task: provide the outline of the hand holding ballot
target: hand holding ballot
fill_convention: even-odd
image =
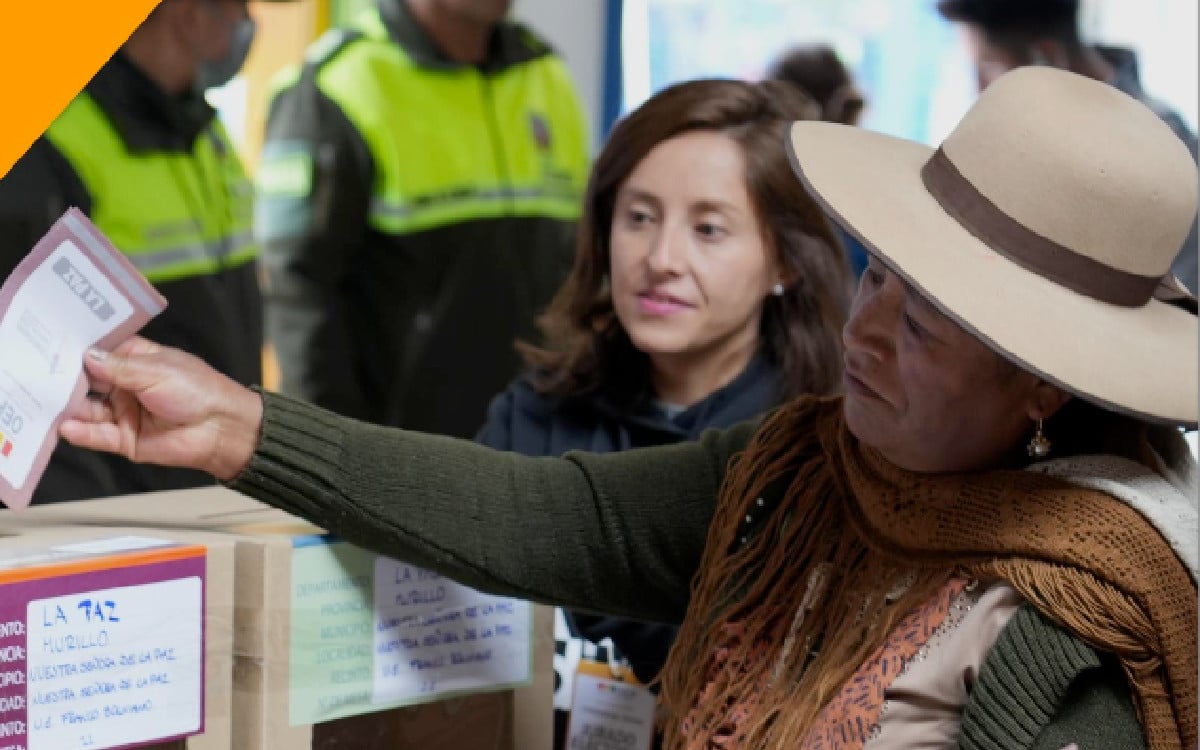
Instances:
[[[124,341],[165,308],[166,301],[78,209],[69,209],[15,268],[0,289],[0,500],[12,508],[28,505],[57,441],[57,428],[65,416],[84,406],[87,388],[81,365],[85,351],[91,346],[112,347]]]
[[[133,336],[166,307],[166,300],[82,212],[70,208],[13,271],[0,289],[0,501],[12,509],[28,505],[61,436],[82,447],[115,453],[137,462],[200,469],[224,480],[234,477],[252,456],[262,410],[260,397],[191,355]]]
[[[138,462],[201,469],[224,481],[233,479],[249,462],[255,448],[262,417],[262,401],[257,394],[211,368],[197,357],[135,337],[110,351],[90,349],[84,361],[92,392],[100,398],[91,398],[60,425],[60,436],[79,447],[116,453]]]

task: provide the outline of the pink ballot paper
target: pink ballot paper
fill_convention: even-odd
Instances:
[[[79,209],[71,208],[57,221],[0,287],[0,498],[9,508],[27,507],[57,442],[57,429],[63,419],[82,404],[88,391],[82,358],[90,346],[111,349],[129,337],[166,307],[166,301]]]

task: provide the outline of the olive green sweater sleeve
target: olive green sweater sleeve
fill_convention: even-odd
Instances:
[[[532,458],[493,450],[467,441],[364,424],[276,394],[264,393],[264,424],[253,460],[230,487],[309,520],[356,545],[432,569],[480,590],[636,618],[678,623],[686,609],[690,580],[697,568],[728,459],[746,445],[755,426],[748,424],[705,434],[699,442],[601,455],[570,453],[563,458]]]
[[[959,750],[1059,750],[1073,743],[1081,750],[1142,750],[1146,747],[1125,677],[1115,659],[1100,653],[1026,604],[1017,611],[988,653],[963,713]]]

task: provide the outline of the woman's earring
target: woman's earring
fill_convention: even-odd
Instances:
[[[1043,433],[1043,420],[1038,418],[1035,434],[1027,446],[1027,451],[1028,455],[1036,460],[1044,459],[1050,454],[1052,445]]]
[[[772,288],[771,292],[774,296],[779,297],[783,296],[785,289],[782,283],[776,283]]]

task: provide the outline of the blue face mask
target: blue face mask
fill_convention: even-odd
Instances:
[[[202,62],[196,74],[193,88],[202,95],[209,89],[225,85],[240,71],[248,56],[255,33],[255,24],[252,18],[248,17],[239,21],[234,28],[227,55],[221,59]]]

